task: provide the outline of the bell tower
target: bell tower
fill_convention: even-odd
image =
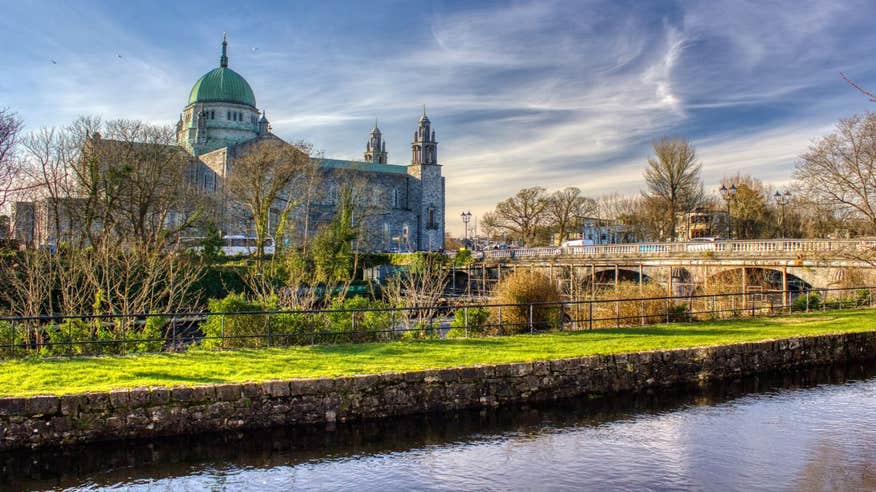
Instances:
[[[437,165],[437,144],[435,131],[431,129],[431,123],[426,113],[424,105],[423,113],[418,122],[418,127],[414,134],[414,139],[412,143],[412,164],[433,165]]]
[[[428,251],[443,250],[445,226],[444,222],[445,202],[445,184],[437,158],[437,143],[435,131],[431,128],[431,124],[424,107],[422,115],[419,120],[412,144],[412,159],[408,169],[408,174],[416,179],[416,195],[418,195],[417,220],[418,227],[416,233],[418,249]]]
[[[366,146],[366,150],[364,154],[364,161],[372,163],[387,164],[388,160],[388,155],[386,151],[386,143],[382,139],[382,134],[375,121],[374,127],[370,133],[370,138]]]

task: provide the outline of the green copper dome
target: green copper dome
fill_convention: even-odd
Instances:
[[[228,102],[248,105],[255,108],[255,98],[251,87],[241,75],[228,68],[227,43],[223,35],[222,54],[220,61],[220,67],[212,70],[201,77],[194,85],[190,93],[189,104],[200,102]]]
[[[255,107],[255,98],[251,87],[243,77],[234,71],[226,67],[222,67],[212,70],[204,75],[194,84],[189,97],[189,104],[200,102],[227,102],[243,104]]]

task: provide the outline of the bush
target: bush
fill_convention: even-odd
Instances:
[[[165,331],[164,329],[168,322],[167,318],[155,316],[149,316],[141,328],[132,332],[127,335],[128,342],[135,342],[126,344],[126,351],[143,353],[160,351],[164,348],[165,338]]]
[[[352,297],[344,299],[334,299],[329,309],[342,311],[326,313],[328,328],[329,333],[339,333],[332,336],[334,343],[380,341],[392,339],[392,311],[364,311],[365,310],[384,309],[388,307],[384,302],[369,299],[365,297]],[[351,312],[351,310],[364,310],[361,312]]]
[[[619,299],[619,302],[604,302],[594,303],[593,309],[594,327],[601,328],[620,326],[631,326],[665,322],[667,305],[665,298],[667,294],[666,289],[658,284],[646,283],[641,286],[636,282],[620,282],[616,287],[600,292],[599,299],[608,300]],[[670,315],[677,307],[670,305]]]
[[[28,338],[26,330],[19,327],[14,327],[11,323],[4,321],[0,321],[0,357],[6,358],[14,356],[21,356],[25,354]]]
[[[451,323],[451,328],[446,335],[446,338],[458,338],[465,337],[467,333],[470,336],[475,336],[483,334],[485,327],[490,315],[490,311],[484,307],[476,307],[470,307],[460,308],[455,311],[453,320]]]
[[[551,329],[560,327],[562,322],[561,293],[558,287],[546,276],[539,273],[527,271],[517,271],[503,278],[494,291],[491,303],[500,304],[508,306],[491,308],[491,323],[497,328],[489,330],[491,335],[501,330],[507,333],[521,333],[530,331],[530,306],[532,310],[532,329],[542,330]]]
[[[237,314],[233,315],[209,315],[201,327],[206,337],[201,343],[204,348],[257,348],[266,346],[270,316],[265,314]],[[230,294],[222,299],[209,299],[208,304],[209,311],[214,313],[225,312],[257,312],[266,310],[266,306],[255,302],[247,301],[242,294]],[[223,341],[222,336],[227,337]]]
[[[792,311],[806,311],[807,307],[807,297],[806,293],[801,293],[792,301],[791,308]],[[818,292],[810,291],[809,296],[808,306],[810,310],[818,310],[821,306],[821,298]]]

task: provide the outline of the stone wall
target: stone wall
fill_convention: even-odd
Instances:
[[[710,347],[447,369],[336,378],[169,388],[145,388],[63,396],[42,396],[0,399],[0,450],[129,438],[137,438],[284,425],[384,418],[398,415],[452,410],[585,395],[628,391],[710,380],[730,379],[752,374],[841,362],[876,358],[876,331],[863,333],[809,337]]]

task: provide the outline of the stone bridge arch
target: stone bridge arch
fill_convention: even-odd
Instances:
[[[712,272],[702,281],[698,292],[713,290],[710,286],[722,285],[730,289],[739,291],[757,289],[780,291],[785,290],[785,282],[787,282],[787,290],[793,295],[810,290],[814,288],[811,272],[805,269],[792,271],[792,269],[780,266],[734,266],[722,268],[716,272]]]

